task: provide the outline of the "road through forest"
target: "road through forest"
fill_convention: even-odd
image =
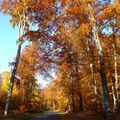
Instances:
[[[29,120],[61,120],[60,116],[58,112],[47,111],[42,114],[35,115],[35,116],[30,118]]]

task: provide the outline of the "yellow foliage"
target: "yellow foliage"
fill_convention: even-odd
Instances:
[[[86,36],[90,35],[91,31],[91,29],[89,28],[91,28],[90,24],[85,23],[87,24],[82,23],[84,24],[81,24],[81,25],[78,30],[78,34],[83,35],[81,36]]]
[[[7,71],[3,73],[2,76],[2,84],[1,89],[6,92],[8,92],[9,85],[10,81],[10,76],[11,76],[10,72],[7,72]]]
[[[120,14],[120,4],[116,4],[115,7],[117,15],[118,14]]]

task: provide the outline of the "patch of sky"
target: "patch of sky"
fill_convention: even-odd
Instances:
[[[109,35],[113,33],[113,32],[111,27],[107,27],[103,29],[102,33],[106,35]]]
[[[103,3],[101,4],[105,4],[110,3],[111,4],[115,2],[115,0],[96,0]]]
[[[45,87],[53,81],[54,81],[54,80],[56,76],[56,69],[55,68],[53,69],[52,67],[46,75],[44,74],[38,73],[36,76],[38,86],[39,84],[39,88],[41,88],[41,89]]]

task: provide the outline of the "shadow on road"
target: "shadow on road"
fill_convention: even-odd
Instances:
[[[29,118],[29,120],[61,120],[60,115],[60,113],[59,112],[47,111],[42,114],[35,115],[34,117]]]

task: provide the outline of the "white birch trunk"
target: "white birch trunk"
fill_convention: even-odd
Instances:
[[[93,39],[95,43],[98,50],[99,57],[100,61],[100,70],[101,68],[100,72],[102,85],[103,95],[103,101],[104,109],[107,111],[111,110],[109,96],[107,85],[106,73],[105,68],[105,64],[103,52],[101,43],[99,37],[97,28],[96,23],[96,21],[92,12],[93,12],[92,9],[91,5],[89,3],[89,7],[91,7],[90,16],[91,21],[92,25],[92,27]]]

